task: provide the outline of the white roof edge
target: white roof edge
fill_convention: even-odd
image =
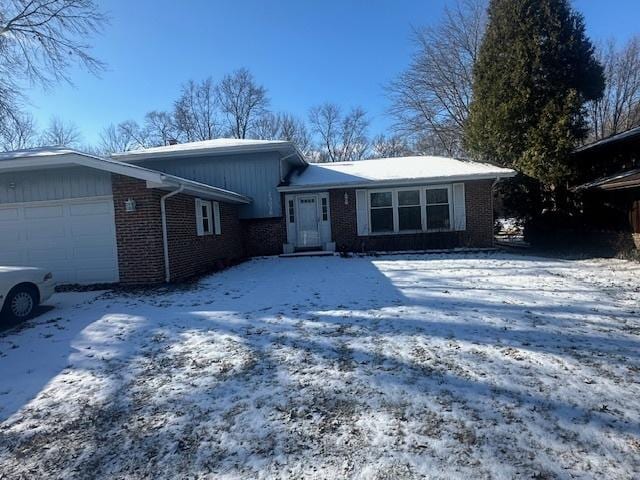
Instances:
[[[185,190],[209,196],[212,198],[230,202],[247,204],[251,202],[250,198],[238,193],[211,186],[198,182],[167,174],[157,171],[111,159],[106,159],[82,152],[70,150],[65,152],[49,155],[39,155],[31,157],[25,156],[10,160],[4,160],[0,162],[0,171],[28,167],[52,167],[71,164],[83,166],[143,180],[157,184],[170,187],[185,186]]]
[[[451,176],[429,177],[400,179],[378,180],[372,180],[360,182],[350,182],[300,185],[278,186],[278,191],[283,192],[316,190],[342,188],[369,188],[381,186],[396,186],[450,182],[457,181],[464,181],[493,179],[510,178],[515,176],[517,172],[510,169],[504,169],[510,171],[500,172]]]
[[[208,155],[214,154],[218,155],[238,153],[247,153],[265,151],[277,151],[280,147],[285,146],[291,149],[297,155],[300,160],[302,165],[308,164],[306,158],[293,142],[284,141],[274,141],[270,143],[226,146],[214,146],[201,148],[148,152],[143,149],[124,152],[115,153],[110,156],[114,159],[131,163],[151,158],[174,158],[178,157]]]

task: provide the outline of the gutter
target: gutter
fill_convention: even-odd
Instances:
[[[163,243],[164,262],[165,270],[165,280],[168,284],[170,281],[170,270],[169,259],[168,240],[168,236],[166,214],[166,207],[165,203],[166,199],[171,197],[180,193],[184,190],[184,184],[180,184],[179,188],[161,197],[160,201]]]

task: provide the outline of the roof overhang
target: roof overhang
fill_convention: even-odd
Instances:
[[[581,185],[576,188],[576,191],[589,190],[607,190],[611,191],[616,190],[620,190],[634,188],[640,188],[640,168],[618,173],[611,176],[602,178],[592,182]]]
[[[360,182],[356,181],[352,182],[334,183],[303,185],[290,185],[277,187],[279,192],[304,192],[334,189],[355,188],[370,188],[388,187],[437,184],[478,180],[499,180],[503,178],[510,178],[515,176],[517,172],[511,171],[498,174],[483,174],[431,177],[400,179],[370,180],[364,179]]]
[[[189,148],[161,151],[153,149],[133,151],[111,154],[112,158],[123,162],[132,163],[149,159],[164,159],[190,157],[205,156],[213,156],[256,153],[269,152],[277,152],[293,164],[297,164],[302,166],[307,165],[307,161],[302,153],[292,142],[286,141],[280,142],[273,142],[262,144],[234,145],[230,146],[218,146],[198,148]]]
[[[175,176],[138,166],[125,163],[115,160],[101,158],[81,152],[66,150],[62,153],[38,154],[30,155],[22,152],[14,158],[10,158],[0,161],[0,173],[29,170],[56,168],[67,166],[81,166],[126,176],[146,181],[149,188],[156,188],[166,190],[172,190],[182,187],[184,193],[190,194],[210,199],[239,204],[247,204],[251,202],[250,198],[234,192]]]

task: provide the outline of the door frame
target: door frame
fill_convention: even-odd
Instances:
[[[287,234],[287,244],[290,249],[306,248],[298,246],[298,231],[299,207],[299,200],[305,198],[314,197],[316,205],[316,216],[318,225],[319,241],[319,245],[308,248],[320,248],[323,250],[331,249],[332,241],[330,204],[328,192],[307,192],[309,193],[289,194],[285,194],[285,219]]]

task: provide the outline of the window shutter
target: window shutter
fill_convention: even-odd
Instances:
[[[452,185],[453,193],[453,213],[454,217],[453,224],[454,230],[461,231],[466,230],[466,218],[465,195],[465,187],[464,183],[456,183]]]
[[[215,234],[220,236],[221,232],[221,224],[220,213],[219,202],[213,202],[213,214],[214,218]]]
[[[202,203],[200,199],[196,199],[195,201],[196,217],[196,221],[197,235],[199,236],[203,236],[204,234],[202,216]]]
[[[356,203],[357,225],[357,234],[360,236],[365,236],[369,234],[369,223],[368,200],[368,194],[367,190],[356,190]]]

